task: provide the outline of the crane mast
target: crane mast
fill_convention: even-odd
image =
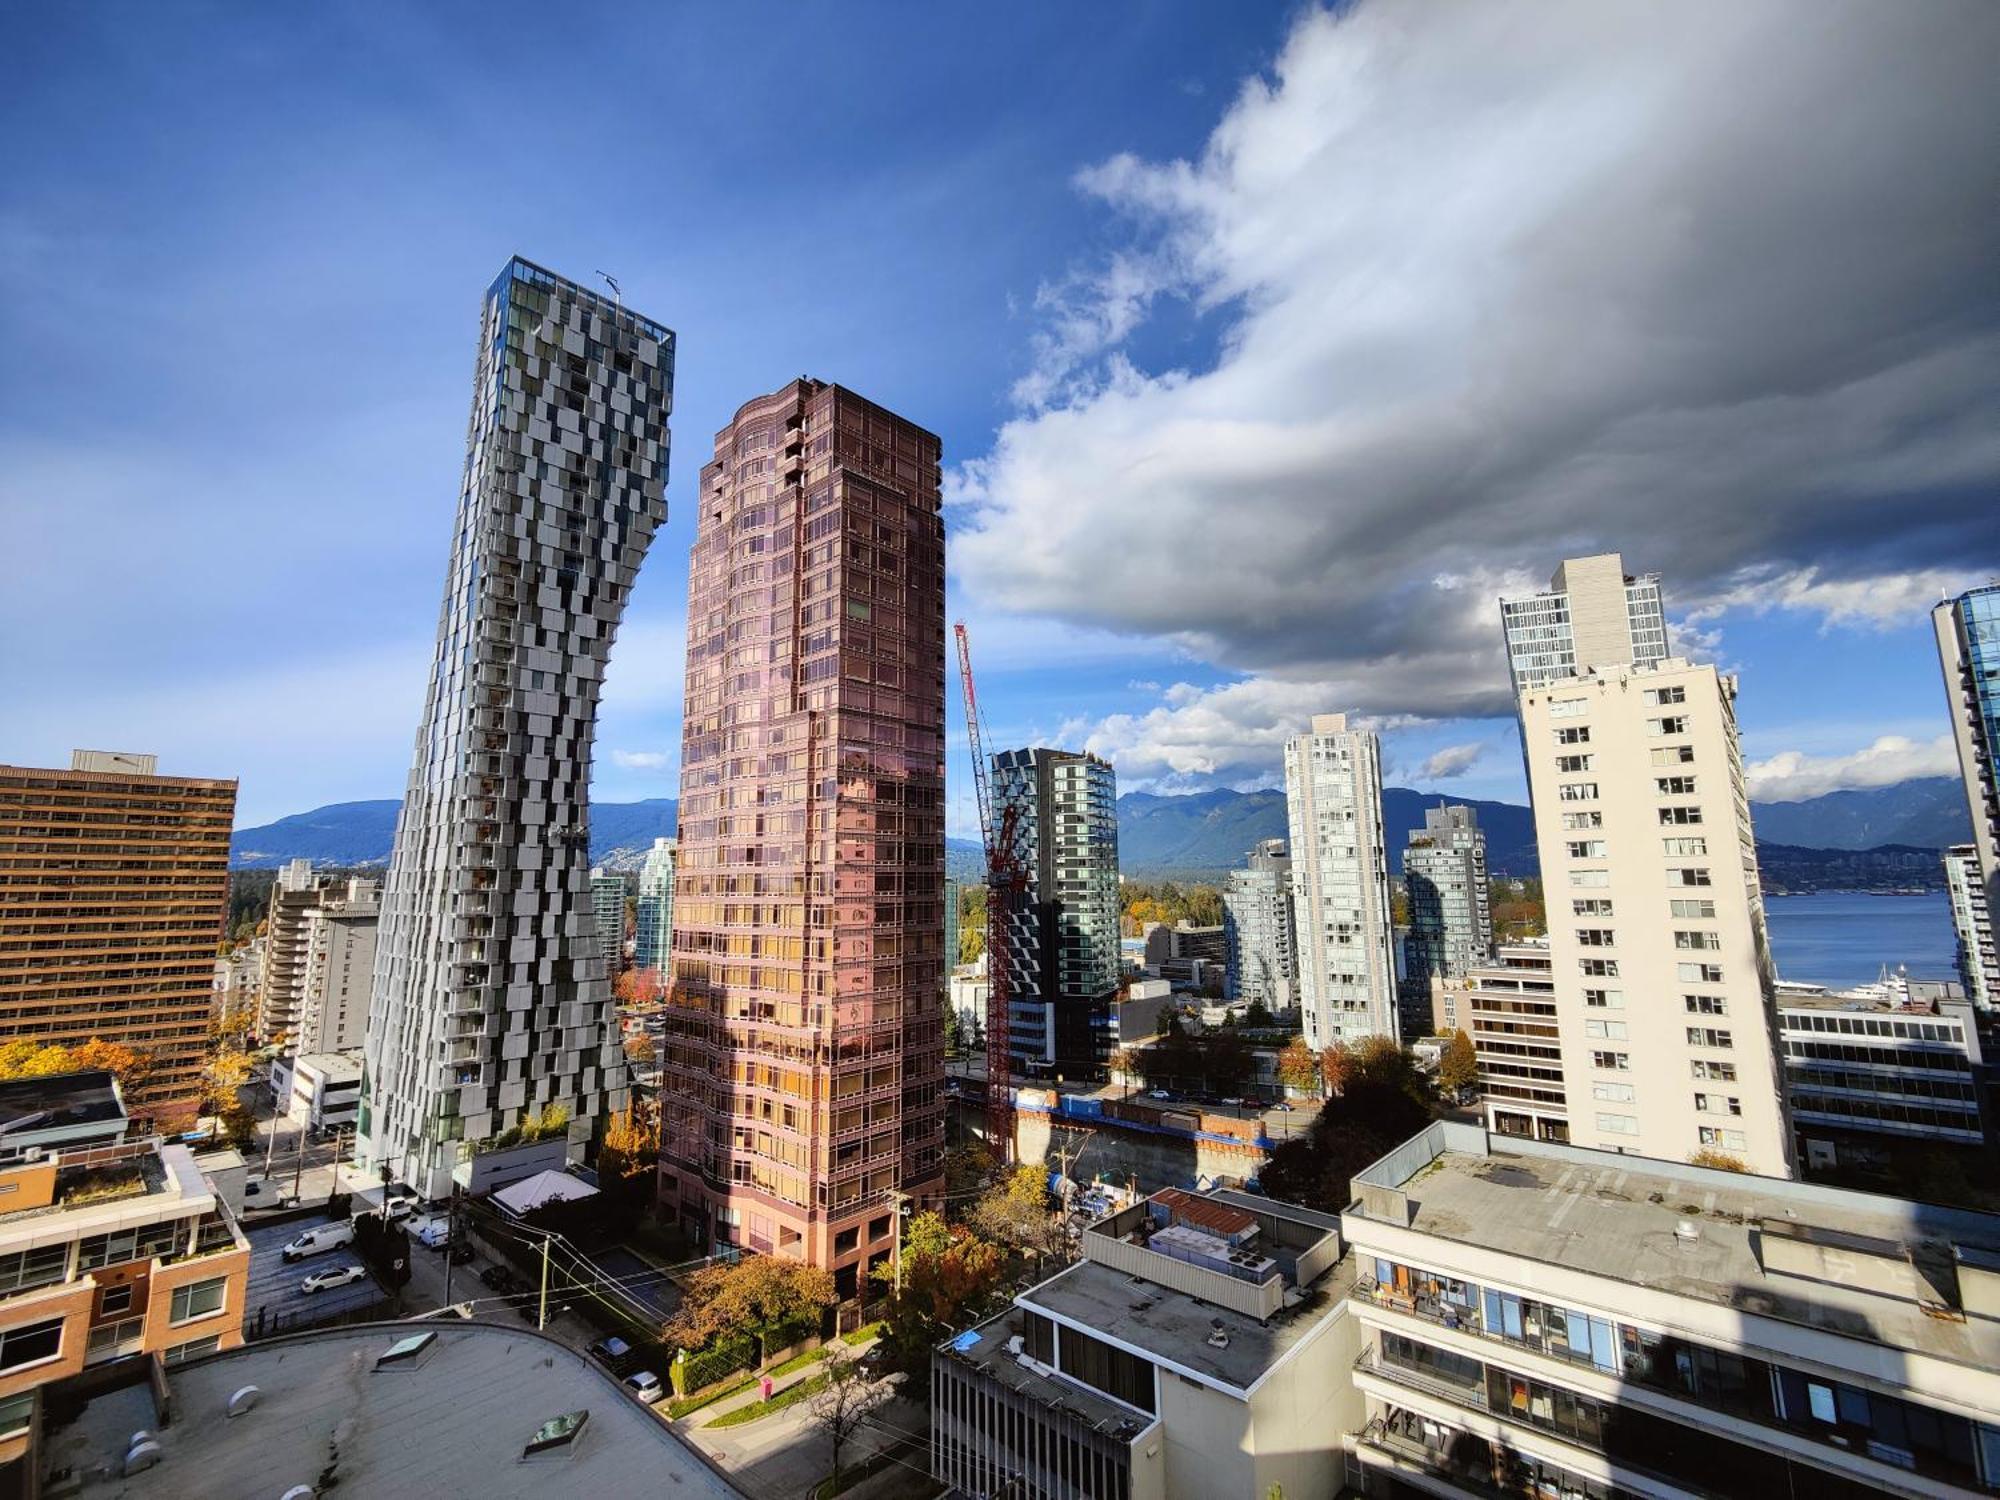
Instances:
[[[995,810],[989,766],[984,748],[966,625],[961,621],[954,626],[986,867],[988,993],[986,1027],[987,1088],[987,1143],[1000,1162],[1009,1159],[1013,1128],[1009,1018],[1009,982],[1006,948],[996,940],[1027,881],[1018,850],[1019,807],[1014,804]]]

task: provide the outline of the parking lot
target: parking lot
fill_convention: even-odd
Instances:
[[[289,1264],[282,1259],[282,1247],[313,1224],[328,1222],[321,1217],[244,1228],[251,1245],[251,1263],[244,1320],[245,1336],[254,1337],[309,1326],[388,1301],[387,1296],[370,1275],[345,1287],[309,1294],[300,1291],[300,1283],[312,1272],[363,1263],[351,1245],[340,1247]]]

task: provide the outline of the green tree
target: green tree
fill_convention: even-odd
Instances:
[[[1004,1270],[1000,1248],[966,1229],[951,1227],[939,1213],[929,1211],[915,1215],[903,1233],[900,1277],[894,1264],[878,1267],[873,1276],[890,1290],[882,1335],[892,1361],[900,1368],[920,1373],[931,1349],[952,1329],[981,1315]]]
[[[1472,1038],[1465,1030],[1459,1029],[1453,1035],[1451,1040],[1443,1052],[1439,1069],[1439,1085],[1448,1095],[1455,1098],[1465,1090],[1475,1087],[1480,1079],[1478,1056]]]
[[[1017,1166],[975,1202],[966,1219],[973,1230],[988,1239],[1039,1258],[1061,1252],[1065,1243],[1065,1234],[1048,1189],[1046,1171],[1039,1166]]]
[[[1364,1039],[1350,1049],[1330,1049],[1322,1057],[1323,1070],[1328,1054],[1336,1054],[1342,1082],[1330,1096],[1306,1133],[1277,1147],[1259,1175],[1260,1184],[1270,1196],[1337,1214],[1350,1202],[1351,1176],[1424,1127],[1435,1115],[1435,1101],[1427,1081],[1408,1053],[1387,1037]]]
[[[1317,1090],[1321,1085],[1321,1074],[1318,1059],[1303,1036],[1294,1036],[1281,1051],[1277,1063],[1277,1076],[1281,1086],[1303,1092]]]

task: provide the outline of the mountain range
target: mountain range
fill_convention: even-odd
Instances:
[[[1970,837],[1969,820],[1958,782],[1951,778],[1920,778],[1885,788],[1835,793],[1799,802],[1752,805],[1760,844],[1786,847],[1789,858],[1819,852],[1856,852],[1890,845],[1930,852]],[[1287,837],[1285,798],[1278,789],[1242,792],[1224,789],[1174,797],[1133,791],[1117,802],[1121,867],[1127,874],[1198,876],[1240,866],[1248,850],[1262,839]],[[306,857],[317,865],[353,868],[387,864],[399,803],[391,799],[333,804],[234,834],[231,865],[238,868],[273,868],[293,858]],[[1397,872],[1408,832],[1422,826],[1424,809],[1449,799],[1474,808],[1487,835],[1489,867],[1497,873],[1533,874],[1537,866],[1531,811],[1515,803],[1441,797],[1394,786],[1382,794],[1385,826]],[[655,837],[673,834],[678,804],[669,798],[623,803],[599,802],[591,810],[591,860],[614,870],[636,869]],[[947,869],[955,878],[978,879],[980,847],[970,840],[947,839]]]

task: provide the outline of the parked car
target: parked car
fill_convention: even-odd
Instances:
[[[1174,1097],[1170,1091],[1162,1089],[1155,1089],[1150,1091],[1148,1097],[1159,1100],[1169,1100]]]
[[[590,1357],[614,1371],[618,1371],[629,1364],[633,1356],[631,1346],[621,1338],[613,1336],[592,1343],[588,1350]]]
[[[318,1225],[304,1231],[283,1247],[281,1254],[284,1261],[292,1262],[352,1243],[354,1238],[353,1223],[345,1221]]]
[[[405,1184],[392,1182],[383,1189],[383,1197],[385,1204],[399,1201],[408,1202],[413,1208],[420,1197],[414,1189]]]
[[[659,1401],[664,1394],[664,1387],[659,1377],[650,1371],[637,1371],[625,1378],[623,1384],[640,1402],[651,1405]]]
[[[454,1265],[462,1265],[470,1263],[474,1258],[474,1252],[471,1245],[462,1241],[449,1247],[447,1254],[449,1262]]]
[[[448,1218],[433,1218],[414,1223],[409,1227],[412,1237],[427,1248],[440,1249],[448,1243],[451,1232],[451,1224]]]
[[[889,1350],[882,1344],[878,1343],[861,1356],[858,1362],[858,1366],[862,1374],[869,1379],[878,1378],[889,1370]]]
[[[300,1283],[300,1292],[308,1294],[339,1288],[363,1279],[367,1273],[358,1263],[320,1270],[308,1275]]]
[[[408,1220],[415,1214],[415,1201],[414,1197],[389,1199],[380,1212],[386,1223],[396,1223]]]
[[[484,1285],[493,1290],[504,1293],[514,1290],[518,1287],[517,1279],[506,1265],[496,1264],[487,1268],[480,1273],[480,1279]]]

